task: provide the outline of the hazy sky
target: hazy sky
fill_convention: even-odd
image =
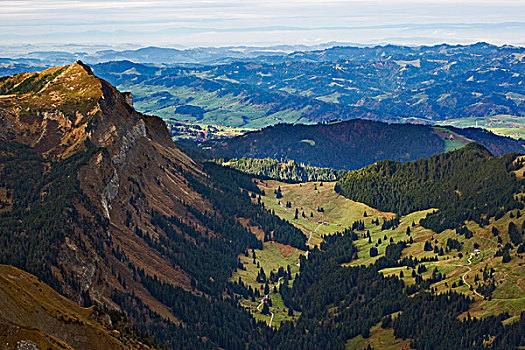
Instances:
[[[315,44],[333,41],[360,43],[387,43],[425,44],[442,42],[465,43],[484,41],[499,44],[525,44],[525,0],[475,1],[442,0],[438,1],[416,0],[397,1],[380,0],[376,1],[344,0],[238,0],[218,1],[214,0],[144,1],[131,0],[119,1],[81,0],[63,1],[49,0],[27,1],[0,1],[0,44],[7,45],[25,43],[72,43],[157,45],[170,46],[199,46],[293,44]]]

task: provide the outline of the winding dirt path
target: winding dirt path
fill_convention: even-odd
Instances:
[[[481,294],[480,294],[468,283],[466,279],[467,274],[472,271],[472,269],[469,265],[473,264],[472,263],[472,257],[478,253],[476,253],[472,252],[469,257],[468,260],[468,264],[466,265],[452,265],[454,266],[463,267],[469,269],[462,275],[462,279],[465,285],[467,285],[471,290],[471,286],[472,288],[473,293],[479,297],[484,298]]]
[[[323,224],[318,224],[318,226],[314,229],[316,230],[310,231],[309,236],[309,237],[306,244],[310,249],[310,241],[312,237],[312,234],[318,230],[318,228]],[[305,255],[306,257],[307,259],[308,257],[309,251],[307,251]],[[295,265],[300,266],[300,262],[299,262]]]
[[[264,303],[265,301],[265,300],[270,298],[270,293],[268,293],[261,299],[259,304],[256,309],[257,309],[258,312]],[[277,284],[273,287],[275,288],[279,288],[281,281],[283,278],[284,277],[279,277]],[[271,316],[269,324],[269,326],[270,328],[274,317],[274,313],[270,311]]]
[[[318,224],[318,225],[315,230],[310,232],[309,235],[308,242],[307,240],[307,244],[310,248],[310,241],[312,237],[312,234],[318,230],[318,228],[323,224]]]

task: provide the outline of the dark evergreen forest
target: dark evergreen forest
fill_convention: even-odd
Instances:
[[[420,210],[433,208],[440,209],[420,221],[423,226],[438,232],[459,227],[467,220],[472,220],[482,224],[488,224],[488,219],[515,208],[522,208],[523,204],[513,197],[522,184],[510,173],[516,154],[509,154],[499,157],[493,157],[483,146],[476,144],[469,144],[462,149],[403,164],[392,161],[382,161],[359,170],[348,173],[338,181],[335,188],[337,192],[357,201],[365,203],[381,210],[394,212],[403,215]]]
[[[239,254],[246,254],[250,248],[260,248],[262,243],[235,218],[243,217],[265,232],[265,238],[306,249],[306,237],[301,231],[276,216],[252,199],[249,193],[262,194],[249,175],[211,163],[206,163],[203,168],[208,176],[204,182],[189,174],[184,174],[191,187],[208,199],[217,213],[200,212],[185,203],[186,210],[218,236],[202,235],[192,223],[152,211],[152,223],[167,234],[155,240],[137,228],[137,235],[192,276],[192,293],[166,283],[136,267],[119,251],[112,252],[133,271],[133,279],[141,283],[151,295],[166,305],[185,326],[176,325],[146,307],[133,292],[113,291],[112,298],[138,326],[138,332],[172,349],[343,349],[347,340],[358,335],[369,337],[371,327],[379,323],[392,328],[396,337],[413,340],[412,347],[419,349],[481,349],[488,340],[492,349],[510,349],[525,345],[525,314],[516,322],[506,326],[502,323],[509,315],[503,314],[482,319],[458,319],[458,315],[469,309],[472,299],[454,292],[438,295],[428,286],[443,278],[439,273],[433,273],[430,279],[417,278],[414,286],[407,286],[397,277],[386,277],[380,272],[383,268],[405,266],[418,272],[419,260],[401,257],[402,251],[409,243],[403,241],[392,243],[387,247],[385,255],[369,266],[341,267],[353,259],[357,250],[352,241],[358,236],[350,229],[332,236],[324,237],[325,241],[300,260],[300,271],[292,285],[281,284],[279,291],[287,308],[302,312],[296,323],[284,322],[277,331],[257,321],[237,302],[242,298],[253,297],[253,291],[228,280],[234,270],[243,268],[238,259]],[[46,162],[28,147],[12,143],[2,145],[1,187],[7,190],[6,197],[12,198],[12,210],[1,214],[0,227],[1,261],[30,271],[53,286],[57,285],[50,271],[55,258],[56,244],[63,241],[66,234],[73,234],[63,223],[74,216],[72,202],[83,198],[77,181],[69,181],[95,150],[87,144],[88,151],[53,163],[50,171],[44,171]],[[480,202],[476,195],[494,199],[488,207],[472,212],[472,216],[484,214],[495,215],[491,208],[508,209],[517,206],[517,202],[508,199],[509,192],[505,188],[517,189],[518,184],[508,172],[514,156],[490,157],[481,146],[473,145],[462,150],[405,165],[392,162],[376,165],[377,171],[363,170],[363,175],[376,174],[374,186],[419,190],[422,196],[429,196],[423,181],[419,181],[420,187],[395,187],[416,179],[432,179],[441,191],[460,191],[468,201],[457,200],[451,208],[442,204],[442,211],[463,209]],[[469,174],[472,185],[468,186],[452,175],[458,168]],[[379,184],[380,175],[387,173],[398,182]],[[400,212],[412,210],[413,201],[406,199]],[[500,182],[495,182],[483,175],[486,170]],[[101,238],[99,251],[103,252],[104,238]],[[41,196],[43,186],[47,186],[45,197]],[[443,202],[429,202],[434,206]],[[389,204],[388,198],[380,203]]]

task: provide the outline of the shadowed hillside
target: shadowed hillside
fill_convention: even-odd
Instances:
[[[463,129],[448,127],[433,127],[425,125],[401,124],[392,124],[363,120],[353,120],[351,121],[312,125],[291,125],[283,124],[248,133],[232,139],[205,143],[204,147],[211,147],[212,154],[217,157],[245,158],[273,158],[279,160],[292,160],[320,167],[329,167],[337,169],[357,169],[381,160],[389,159],[404,162],[426,157],[460,147],[472,142],[478,142],[497,155],[512,152],[524,152],[523,141],[498,136],[482,129]]]

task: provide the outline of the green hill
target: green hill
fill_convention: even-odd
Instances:
[[[137,107],[140,111],[160,116],[167,120],[188,121],[253,128],[259,128],[280,123],[313,123],[335,119],[344,120],[359,118],[397,122],[454,123],[457,118],[463,119],[467,126],[502,127],[513,124],[523,125],[524,108],[523,99],[523,48],[478,43],[473,45],[444,45],[413,47],[391,45],[361,48],[355,47],[334,47],[324,50],[294,53],[287,55],[270,55],[248,58],[232,57],[229,62],[215,64],[208,61],[202,65],[160,65],[132,63],[128,61],[107,62],[94,66],[95,72],[121,89],[132,91],[137,100]],[[202,113],[192,115],[180,112],[179,108],[202,108]],[[106,59],[126,59],[117,55]],[[139,57],[130,56],[131,61]]]
[[[465,220],[472,220],[481,224],[488,223],[488,219],[502,212],[523,206],[513,197],[520,185],[514,174],[509,172],[517,155],[510,154],[500,157],[494,157],[481,145],[472,143],[458,150],[403,164],[392,161],[381,161],[359,170],[349,172],[337,182],[336,191],[354,200],[368,204],[381,210],[395,212],[403,215],[415,211],[439,207],[440,210],[427,216],[420,224],[437,232],[461,226]]]

